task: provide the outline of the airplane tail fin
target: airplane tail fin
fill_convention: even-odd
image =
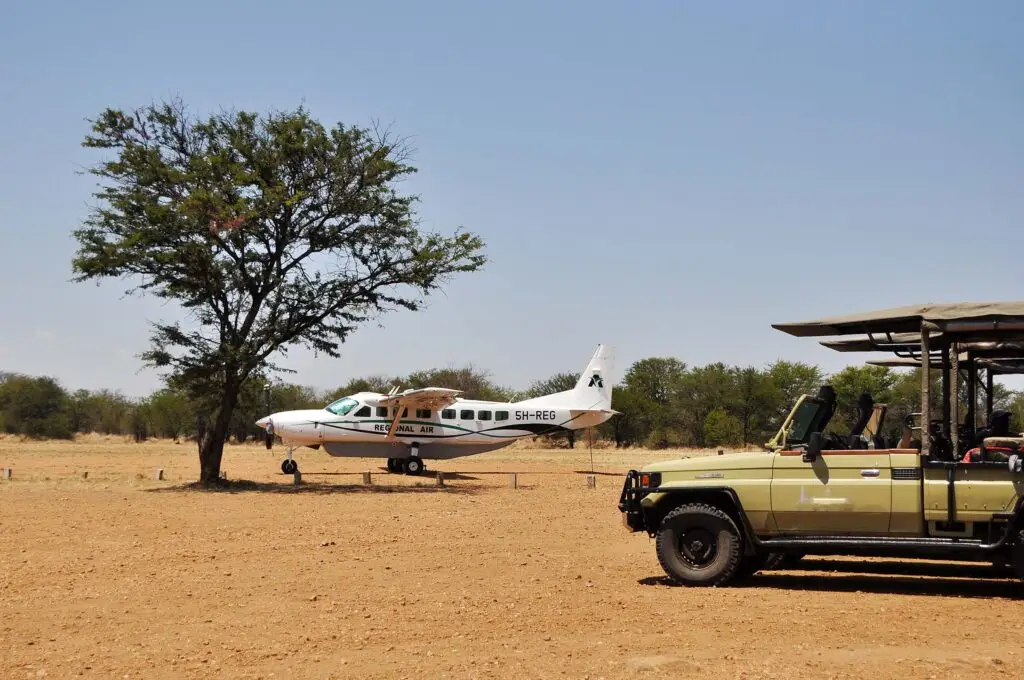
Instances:
[[[599,345],[573,389],[527,400],[521,403],[556,406],[562,408],[584,410],[611,411],[611,381],[610,374],[614,364],[614,352],[606,345]]]
[[[614,363],[613,351],[605,345],[599,345],[570,394],[573,398],[574,405],[582,408],[598,410],[611,410],[611,379],[609,375]]]

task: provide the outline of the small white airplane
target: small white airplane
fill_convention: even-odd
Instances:
[[[299,446],[322,448],[331,456],[387,458],[388,471],[416,475],[423,473],[425,459],[449,459],[492,451],[509,445],[519,438],[592,427],[604,422],[617,413],[611,409],[611,384],[608,376],[613,364],[612,353],[600,344],[573,389],[517,402],[498,402],[462,399],[458,390],[433,387],[398,392],[397,386],[388,394],[362,392],[341,398],[321,409],[277,412],[255,422],[265,430],[266,447],[271,449],[275,435],[290,449],[280,468],[287,475],[299,469],[291,454]]]

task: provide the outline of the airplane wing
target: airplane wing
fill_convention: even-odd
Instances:
[[[378,402],[380,406],[395,407],[395,413],[387,436],[392,436],[399,422],[402,413],[405,408],[440,410],[455,403],[457,395],[461,394],[460,390],[444,388],[429,387],[417,389],[411,389],[385,397]]]

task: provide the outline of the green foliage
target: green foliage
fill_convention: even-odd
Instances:
[[[1011,412],[1011,432],[1024,433],[1024,393],[1015,393],[1013,397],[1009,402],[1006,409]]]
[[[463,398],[497,401],[504,401],[514,396],[512,390],[495,385],[490,381],[488,373],[471,366],[461,368],[453,368],[433,369],[415,372],[411,374],[400,383],[406,388],[412,388],[416,389],[431,386],[460,390]]]
[[[811,365],[778,362],[765,368],[729,366],[719,363],[689,368],[678,360],[648,357],[626,369],[624,383],[613,386],[611,407],[620,413],[596,428],[595,435],[622,447],[740,446],[764,444],[773,434],[799,395],[798,389],[814,394],[821,383],[830,383],[837,391],[838,409],[828,429],[846,435],[857,415],[856,406],[860,392],[869,391],[876,403],[887,403],[889,408],[882,435],[898,440],[905,414],[919,410],[920,370],[898,371],[876,366],[849,367],[827,377]],[[166,387],[141,400],[131,400],[112,390],[65,392],[51,379],[0,373],[0,423],[7,432],[43,437],[66,437],[77,431],[195,440],[200,434],[198,413],[204,406],[183,391]],[[353,379],[341,387],[322,392],[310,387],[265,379],[261,374],[243,386],[226,438],[241,442],[259,439],[255,420],[274,411],[320,408],[339,397],[365,391],[385,393],[395,385],[401,388],[439,386],[463,390],[468,397],[490,400],[517,400],[573,389],[579,376],[569,371],[532,382],[521,394],[493,382],[486,371],[470,366],[460,368],[424,369],[403,377],[375,375]],[[1024,396],[996,383],[995,409],[1004,408],[1015,414],[1012,427],[1024,430]],[[553,435],[541,439],[574,446],[583,433]],[[940,378],[935,371],[932,388],[936,413],[941,400]],[[960,418],[967,415],[963,404]]]
[[[897,381],[898,375],[886,367],[868,365],[864,366],[850,366],[831,376],[829,382],[836,391],[837,411],[827,427],[827,431],[845,434],[849,432],[859,414],[857,406],[860,395],[865,391],[870,393],[875,403],[890,403],[892,396],[892,389]]]
[[[708,447],[723,445],[738,445],[742,443],[742,424],[738,418],[728,413],[723,407],[719,406],[712,410],[704,420],[703,429],[704,444]]]
[[[419,230],[412,209],[418,197],[399,193],[395,184],[415,172],[401,143],[382,131],[342,125],[327,129],[302,109],[277,113],[223,112],[202,120],[190,117],[179,101],[128,111],[105,109],[94,122],[83,146],[113,154],[89,170],[103,182],[94,195],[99,203],[75,234],[79,247],[72,264],[76,279],[129,278],[138,284],[129,289],[176,301],[191,315],[193,326],[162,322],[154,324],[151,348],[142,356],[147,364],[165,369],[169,388],[185,393],[198,406],[202,481],[217,480],[224,438],[242,427],[235,408],[252,408],[253,395],[244,390],[251,378],[274,368],[270,358],[296,344],[336,358],[341,344],[359,326],[395,309],[419,310],[423,299],[455,274],[479,270],[485,262],[479,237],[464,232],[448,236]]]
[[[617,447],[626,447],[640,445],[644,443],[651,428],[651,415],[656,404],[637,389],[626,385],[615,385],[612,390],[612,408],[620,413],[599,426],[597,430],[600,435],[614,442]]]
[[[33,377],[16,374],[5,374],[0,387],[0,419],[4,432],[38,438],[64,439],[72,437],[74,433],[71,424],[71,402],[65,390],[51,377]]]

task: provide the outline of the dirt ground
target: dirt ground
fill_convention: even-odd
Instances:
[[[807,559],[803,570],[758,574],[744,587],[702,589],[667,586],[649,538],[625,532],[616,506],[624,470],[672,454],[595,452],[596,489],[587,488],[588,452],[515,449],[429,465],[450,475],[445,484],[386,473],[381,460],[335,459],[305,448],[296,453],[306,483],[296,488],[280,471],[281,447],[229,446],[223,465],[228,478],[253,481],[231,492],[202,492],[183,488],[199,470],[194,444],[135,443],[88,437],[74,443],[29,443],[0,439],[0,466],[13,468],[11,480],[0,479],[0,678],[492,678],[995,678],[1024,676],[1021,603],[1024,585],[971,565],[903,564],[882,561]],[[518,472],[518,488],[510,488],[508,472]],[[361,485],[365,470],[372,470],[372,486]]]

